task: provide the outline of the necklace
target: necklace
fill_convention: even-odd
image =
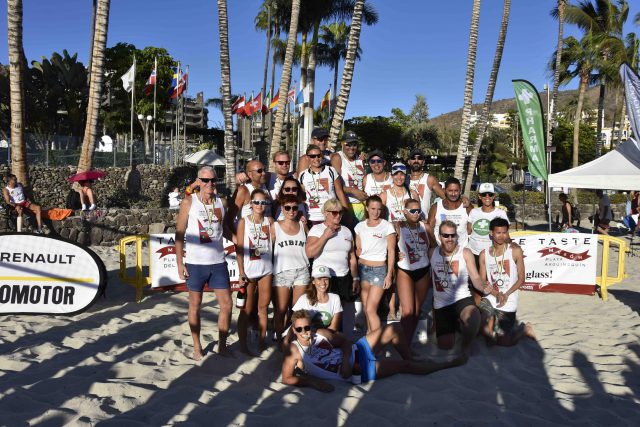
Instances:
[[[380,182],[375,179],[375,176],[372,172],[371,176],[373,181],[373,185],[372,186],[374,191],[376,195],[381,193],[384,189],[385,184],[388,178],[386,171],[385,173],[384,171],[383,176],[384,177],[382,181],[379,181],[383,184],[380,186],[378,186],[378,182]]]
[[[320,182],[320,178],[319,176],[321,171],[317,173],[315,172],[310,168],[309,167],[308,171],[311,175],[313,182],[313,190],[315,193],[315,195],[310,195],[310,203],[315,205],[317,206],[318,205],[320,201],[319,192]],[[317,181],[316,179],[316,175],[318,176]]]
[[[421,244],[420,236],[420,232],[421,228],[419,224],[416,224],[416,233],[413,232],[411,227],[408,222],[405,221],[406,227],[403,227],[408,230],[411,237],[411,245],[412,253],[413,257],[410,256],[410,263],[418,262],[422,255],[420,248]]]
[[[420,180],[423,178],[425,173],[423,172],[421,172],[421,173],[417,180],[411,180],[410,178],[410,187],[415,191],[418,196],[418,201],[421,202],[422,196],[419,191]],[[415,184],[411,185],[411,182],[415,182]]]
[[[441,285],[444,289],[449,287],[449,280],[450,274],[454,274],[451,268],[452,262],[453,264],[453,259],[456,253],[457,246],[457,244],[448,260],[447,259],[443,253],[443,256],[445,264],[445,277],[443,281],[442,280]]]
[[[260,246],[260,242],[262,235],[261,224],[256,224],[255,217],[252,213],[249,219],[250,219],[252,230],[253,240],[255,247],[253,255],[260,258],[262,252]]]
[[[362,174],[357,168],[357,163],[358,159],[356,158],[352,163],[347,157],[344,152],[342,157],[346,160],[354,186],[361,189],[362,181]]]
[[[493,247],[493,258],[496,265],[498,279],[493,281],[498,288],[498,291],[504,284],[503,276],[504,272],[504,261],[506,250],[503,246],[502,256],[499,264],[496,255],[496,251],[497,249],[495,245]]]
[[[402,194],[399,200],[395,193],[395,187],[390,191],[395,200],[395,216],[394,214],[396,220],[400,220],[404,219],[404,215],[402,212],[402,208],[401,204],[404,199],[405,194],[406,196],[406,191],[404,187],[402,187]]]
[[[210,237],[213,233],[213,227],[212,223],[214,218],[218,219],[217,218],[214,212],[213,206],[214,204],[214,200],[212,200],[211,209],[208,209],[206,204],[201,196],[202,195],[198,195],[199,200],[203,204],[205,212],[207,216],[207,227],[206,232]],[[214,197],[215,199],[215,194]]]

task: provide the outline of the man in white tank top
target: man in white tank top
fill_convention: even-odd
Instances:
[[[420,148],[414,148],[410,153],[407,162],[410,169],[410,174],[408,178],[409,189],[415,190],[418,195],[424,217],[425,219],[431,205],[432,194],[434,193],[443,200],[445,197],[445,193],[438,180],[435,176],[429,174],[424,171],[425,159],[425,154]]]
[[[364,218],[365,209],[363,201],[369,196],[364,191],[363,181],[364,181],[365,172],[363,160],[357,156],[358,142],[358,136],[352,131],[346,131],[343,136],[342,145],[342,151],[335,153],[331,156],[331,164],[340,175],[343,181],[343,188],[349,202],[349,210],[352,216],[353,223],[353,227]]]
[[[509,222],[503,218],[494,218],[490,223],[490,235],[493,242],[489,248],[483,250],[480,254],[480,276],[494,288],[494,292],[498,292],[497,298],[493,293],[486,296],[480,301],[479,306],[482,318],[482,324],[481,331],[489,344],[496,344],[504,346],[510,346],[516,344],[524,335],[536,340],[532,325],[517,322],[516,314],[519,298],[519,289],[525,280],[525,268],[523,252],[519,245],[509,242]]]
[[[219,305],[218,326],[219,332],[218,353],[224,354],[229,352],[226,345],[231,317],[231,298],[229,277],[222,240],[223,236],[232,241],[231,233],[224,219],[227,201],[215,195],[215,171],[211,166],[204,166],[198,172],[197,184],[201,187],[199,193],[193,194],[182,201],[176,222],[176,259],[180,278],[185,280],[189,293],[189,303],[188,320],[194,345],[193,359],[200,360],[204,356],[200,339],[200,307],[202,300],[202,293],[205,285],[214,290]],[[184,246],[185,240],[187,245],[185,255]]]
[[[243,218],[251,214],[251,194],[254,189],[261,188],[266,190],[266,170],[263,164],[257,160],[251,160],[246,165],[245,170],[251,182],[239,186],[233,199],[233,203],[229,209],[229,219],[230,227],[236,218]],[[270,216],[270,208],[265,211],[265,216]],[[235,230],[235,225],[231,228]]]
[[[392,184],[391,174],[385,171],[386,160],[384,158],[384,154],[379,150],[374,150],[368,154],[368,162],[372,172],[366,175],[365,175],[363,183],[364,191],[367,195],[367,196],[378,195],[391,188]]]
[[[6,183],[6,187],[3,190],[3,196],[5,203],[14,208],[18,217],[17,220],[17,231],[21,233],[22,218],[22,214],[25,210],[32,213],[36,216],[37,226],[36,234],[43,234],[42,228],[41,207],[28,199],[26,195],[22,184],[17,181],[17,177],[13,174],[7,174],[5,179]]]
[[[433,230],[438,230],[441,223],[446,220],[454,222],[457,227],[457,234],[458,244],[462,247],[466,247],[468,243],[467,225],[468,219],[468,215],[472,208],[472,206],[465,207],[465,203],[461,197],[461,185],[459,180],[453,177],[449,177],[445,182],[445,198],[431,206],[429,212],[427,221]],[[440,244],[440,238],[437,232],[434,239]]]

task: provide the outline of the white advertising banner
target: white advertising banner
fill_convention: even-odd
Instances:
[[[525,282],[520,289],[535,291],[586,294],[594,294],[596,281],[597,257],[598,240],[597,235],[578,233],[543,233],[513,237],[513,241],[522,247],[526,272]]]
[[[0,314],[45,314],[66,315],[79,313],[90,307],[104,290],[106,283],[106,270],[103,263],[95,253],[73,242],[40,235],[21,233],[0,234]]]
[[[149,268],[152,288],[159,288],[184,284],[184,281],[180,279],[177,266],[175,247],[175,234],[153,234],[149,236],[150,240],[149,251],[150,255]],[[229,273],[232,288],[239,283],[235,246],[228,239],[223,239],[226,256],[225,256]]]

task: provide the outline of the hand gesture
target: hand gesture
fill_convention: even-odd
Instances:
[[[189,276],[187,269],[185,265],[181,264],[182,265],[178,265],[179,275],[180,279],[182,280],[186,280]]]
[[[385,277],[383,285],[383,289],[389,289],[393,283],[392,275],[390,274],[389,274]]]
[[[329,239],[337,235],[337,229],[334,229],[334,226],[332,225],[328,226],[327,226],[323,232],[323,233],[322,237],[326,237],[324,238]]]
[[[505,305],[507,301],[508,297],[508,296],[501,292],[498,293],[497,302],[498,300],[497,308],[499,308]]]

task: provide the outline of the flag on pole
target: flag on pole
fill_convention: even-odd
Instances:
[[[244,115],[247,116],[251,116],[253,113],[251,109],[253,101],[253,95],[251,95],[251,96],[244,106]]]
[[[240,96],[236,98],[231,107],[232,113],[232,114],[236,114],[242,111],[243,113],[244,109],[245,103],[245,98],[244,96]]]
[[[270,91],[268,91],[266,96],[262,102],[261,109],[262,114],[266,114],[270,111],[269,106],[271,101],[270,100],[271,96]]]
[[[329,89],[324,96],[321,101],[320,108],[322,110],[329,107],[330,104],[331,90]]]
[[[136,68],[135,63],[135,59],[133,64],[127,72],[121,77],[123,84],[123,88],[124,88],[126,92],[131,92],[132,89],[134,85],[135,79]]]
[[[294,85],[288,93],[287,98],[287,102],[294,102],[295,96],[295,82]]]
[[[187,90],[188,76],[188,67],[190,66],[187,66],[187,72],[185,72],[182,76],[181,83],[179,89],[179,95],[181,95]]]
[[[179,67],[175,67],[171,83],[169,90],[171,100],[172,99],[176,99],[178,96],[179,85],[182,80]]]
[[[252,100],[250,108],[251,110],[251,114],[254,114],[262,109],[262,92],[260,92],[259,95]]]
[[[147,96],[151,94],[153,90],[153,86],[157,85],[156,84],[157,69],[157,65],[154,65],[154,68],[151,73],[146,83],[144,88],[144,92]]]
[[[523,137],[523,144],[525,148],[528,160],[528,167],[530,173],[546,181],[548,172],[547,171],[545,144],[545,137],[542,110],[539,94],[535,88],[530,82],[523,80],[512,80],[516,97],[516,101]]]
[[[276,108],[278,104],[279,100],[279,89],[271,101],[269,105],[269,108],[270,110]]]

